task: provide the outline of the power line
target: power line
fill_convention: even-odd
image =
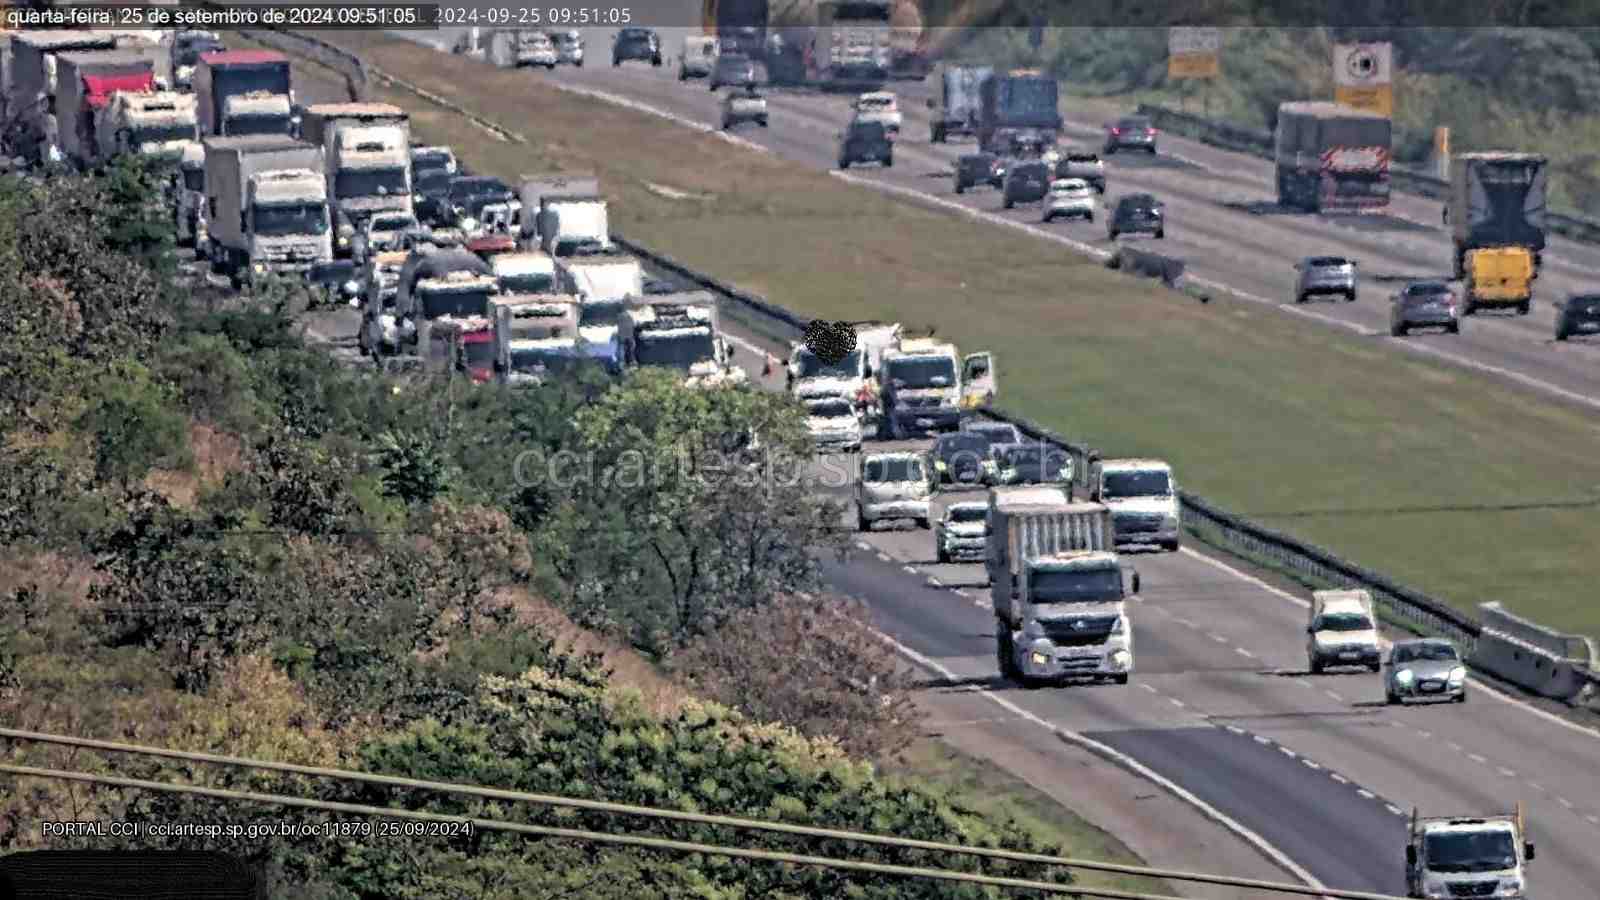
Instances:
[[[1396,900],[1392,895],[1318,888],[1228,876],[1168,870],[1007,850],[913,839],[871,833],[667,809],[612,802],[310,766],[189,751],[176,750],[0,727],[0,737],[141,756],[150,756],[353,781],[552,806],[831,839],[1111,873],[1265,890],[1298,895],[1357,900]]]
[[[1108,898],[1115,900],[1183,900],[1175,896],[1132,892],[946,870],[697,843],[632,835],[621,835],[375,806],[309,799],[291,796],[182,785],[72,771],[0,764],[0,772],[149,790],[364,815],[428,821],[470,824],[474,829],[511,832],[546,837],[811,866],[1042,891],[1046,893]]]

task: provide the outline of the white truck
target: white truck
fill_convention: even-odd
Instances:
[[[619,326],[619,339],[625,366],[656,366],[680,369],[686,373],[686,386],[697,387],[731,386],[746,383],[746,373],[732,362],[728,343],[720,329],[719,311],[714,296],[705,290],[644,297],[634,301],[624,313]]]
[[[863,434],[859,413],[852,397],[844,395],[806,397],[802,402],[805,407],[807,428],[819,451],[840,451],[848,453],[859,452],[862,446]]]
[[[546,197],[600,198],[600,184],[594,173],[546,173],[533,175],[522,174],[518,193],[523,213],[518,228],[520,241],[526,249],[550,251],[548,243],[559,239],[553,234],[548,235],[540,230],[548,224],[542,220],[543,202]],[[602,246],[610,245],[609,232],[604,230]],[[567,226],[573,230],[581,223],[570,221]],[[549,226],[557,226],[559,222],[548,222]]]
[[[578,297],[570,295],[543,294],[539,295],[510,295],[492,298],[490,304],[494,327],[494,347],[496,376],[499,383],[509,385],[539,384],[548,374],[574,367],[583,358],[578,336]]]
[[[95,133],[100,143],[99,158],[106,159],[125,153],[136,153],[147,158],[175,161],[181,164],[191,147],[204,153],[198,142],[197,108],[193,95],[175,92],[130,93],[120,91],[112,94],[109,101],[99,112]]]
[[[493,255],[489,260],[492,270],[499,281],[501,292],[508,294],[542,294],[556,291],[557,274],[555,259],[541,252],[512,252]]]
[[[1111,513],[1103,504],[1071,502],[1066,491],[1051,487],[991,488],[989,502],[986,566],[991,584],[991,602],[996,618],[997,660],[1002,676],[1027,685],[1083,676],[1126,684],[1134,667],[1134,644],[1125,598],[1139,592],[1139,574],[1126,572],[1111,546]]]
[[[1526,869],[1535,857],[1535,845],[1528,841],[1523,806],[1519,802],[1512,813],[1483,816],[1421,817],[1418,809],[1414,807],[1407,832],[1406,861],[1407,896],[1415,898],[1448,898],[1463,897],[1517,900],[1530,896]]]
[[[1181,502],[1171,468],[1166,462],[1150,459],[1110,459],[1091,462],[1088,478],[1089,499],[1107,505],[1112,511],[1115,541],[1118,546],[1155,544],[1170,552],[1178,551],[1181,541]]]
[[[154,63],[145,54],[119,50],[66,51],[56,54],[56,73],[55,106],[59,146],[66,158],[79,167],[87,168],[103,161],[100,152],[104,142],[97,133],[98,112],[106,106],[116,92],[140,93],[153,91],[155,87]]]
[[[493,276],[466,271],[455,271],[441,277],[420,279],[413,290],[414,300],[413,312],[403,335],[411,337],[419,350],[432,347],[431,334],[434,325],[442,321],[483,320],[482,328],[489,328],[489,302],[497,290]]]
[[[902,451],[867,454],[863,459],[859,475],[855,481],[855,496],[857,508],[857,529],[864,532],[870,530],[873,522],[884,520],[913,519],[921,529],[931,529],[931,500],[934,486],[929,462],[924,453]]]
[[[293,130],[293,95],[290,62],[284,54],[265,50],[225,50],[201,53],[193,75],[202,136],[290,135]]]
[[[207,245],[207,238],[205,178],[205,150],[203,144],[194,141],[183,147],[176,176],[177,182],[174,186],[177,240],[181,245],[203,248]]]
[[[238,286],[270,272],[305,272],[315,265],[332,259],[327,197],[321,150],[283,135],[205,138],[205,180],[209,256],[214,267]]]
[[[11,35],[9,59],[9,88],[6,97],[6,121],[8,125],[8,141],[13,151],[33,164],[54,158],[60,153],[56,109],[57,69],[56,58],[58,54],[79,51],[108,51],[117,48],[117,36],[104,32],[63,30],[24,30]]]
[[[1320,674],[1328,668],[1363,666],[1376,673],[1381,667],[1381,652],[1372,596],[1365,590],[1323,590],[1314,592],[1306,631],[1308,666],[1311,674]]]
[[[885,350],[898,346],[903,328],[899,323],[885,323],[877,321],[857,321],[848,323],[856,335],[856,349],[837,362],[830,363],[817,356],[802,341],[792,344],[786,371],[788,389],[792,396],[802,401],[816,397],[847,396],[854,402],[865,430],[875,428],[879,415],[879,394],[878,375]]]
[[[895,440],[903,440],[914,434],[958,428],[964,411],[987,405],[996,396],[997,384],[992,354],[986,351],[962,356],[954,345],[931,338],[902,338],[898,345],[883,352],[880,374],[880,429],[882,436]]]
[[[621,346],[617,331],[630,298],[642,296],[644,277],[642,263],[635,257],[614,255],[571,256],[557,262],[557,292],[580,295],[580,335],[590,356],[603,361],[612,369],[620,369],[622,363]]]
[[[561,259],[585,251],[616,252],[616,248],[610,238],[607,200],[597,194],[577,194],[555,195],[545,194],[541,199],[537,214],[537,229],[540,236],[540,250]]]
[[[355,234],[366,219],[378,213],[391,211],[414,217],[413,199],[410,180],[409,154],[405,130],[394,126],[351,126],[338,129],[327,157],[329,192],[336,218],[337,252],[341,255],[350,255]]]

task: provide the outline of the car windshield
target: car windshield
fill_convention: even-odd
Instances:
[[[1372,630],[1374,626],[1367,616],[1361,613],[1351,612],[1333,612],[1324,614],[1318,618],[1314,626],[1316,631],[1354,632]]]
[[[186,169],[183,173],[183,177],[184,185],[187,190],[199,192],[204,190],[204,169]]]
[[[327,209],[324,204],[275,204],[254,206],[253,229],[256,234],[264,236],[285,236],[290,235],[325,234],[329,227]]]
[[[445,316],[482,316],[486,313],[489,295],[486,289],[455,290],[425,289],[420,291],[420,303],[424,317],[430,319]]]
[[[1307,260],[1306,264],[1310,267],[1315,268],[1326,268],[1343,267],[1349,265],[1349,261],[1340,257],[1314,257]]]
[[[897,359],[888,363],[888,376],[891,381],[905,388],[916,389],[949,387],[955,384],[955,362],[947,356],[917,359]]]
[[[228,132],[230,136],[274,135],[290,133],[290,116],[272,113],[239,113],[228,118]]]
[[[1102,602],[1120,599],[1124,593],[1120,569],[1071,570],[1032,569],[1029,573],[1029,589],[1032,601],[1038,603],[1085,602]]]
[[[1428,834],[1425,839],[1425,852],[1428,870],[1436,872],[1482,872],[1508,869],[1517,865],[1516,848],[1512,830],[1502,828],[1492,830],[1472,832],[1448,832]]]
[[[194,140],[196,133],[195,125],[174,124],[162,126],[146,126],[132,130],[130,137],[132,143],[136,145],[166,143],[175,141]]]
[[[1160,470],[1142,471],[1107,472],[1103,474],[1102,496],[1108,499],[1118,499],[1155,496],[1169,496],[1172,491],[1168,474]]]
[[[881,139],[885,132],[880,122],[862,122],[858,121],[853,123],[849,132],[851,137],[863,140],[874,140]]]
[[[1073,163],[1094,163],[1099,161],[1098,156],[1094,154],[1074,153],[1070,153],[1065,156],[1066,161]]]
[[[940,439],[937,445],[936,453],[940,458],[948,460],[959,453],[977,454],[980,458],[987,455],[990,445],[989,439],[981,434],[969,432],[946,436]]]
[[[435,170],[426,170],[417,175],[416,183],[418,192],[428,196],[442,196],[448,194],[452,176],[446,172]]]
[[[627,310],[627,302],[591,302],[586,300],[580,304],[580,327],[616,326]]]
[[[979,505],[975,506],[955,506],[948,509],[947,520],[954,523],[985,522],[987,517],[987,507]]]
[[[1423,284],[1414,284],[1407,287],[1405,292],[1408,299],[1432,300],[1451,293],[1450,287],[1442,283],[1425,283]]]
[[[634,351],[635,361],[640,365],[670,366],[686,369],[697,363],[715,360],[715,343],[709,327],[675,334],[657,334],[637,339]]]
[[[1394,647],[1393,662],[1434,661],[1459,661],[1459,656],[1454,647],[1448,644],[1420,643],[1416,644],[1402,645]]]
[[[507,293],[531,294],[542,293],[552,293],[555,289],[555,277],[553,272],[531,272],[500,276],[499,281],[502,290]]]
[[[415,227],[417,223],[415,219],[409,216],[402,215],[398,216],[390,215],[376,216],[371,220],[371,227],[373,231],[384,232],[400,231]]]
[[[836,362],[828,362],[809,350],[801,348],[797,360],[800,378],[822,377],[841,378],[855,378],[860,376],[862,365],[862,351],[858,349],[852,351]]]
[[[470,197],[504,196],[511,193],[510,188],[498,179],[489,177],[456,178],[449,186],[449,195],[454,201]]]
[[[868,482],[917,482],[926,480],[926,476],[920,459],[905,457],[875,458],[867,460],[864,466],[863,479]]]
[[[463,342],[462,354],[465,364],[472,368],[487,368],[493,364],[495,355],[493,342],[489,340],[480,340],[469,342]]]
[[[335,175],[334,195],[340,199],[389,195],[402,196],[407,193],[407,173],[404,168],[395,167],[386,169],[344,170],[340,171]]]
[[[809,416],[819,418],[833,418],[850,417],[855,415],[854,405],[850,401],[840,398],[809,401],[806,405]]]
[[[1148,130],[1152,127],[1150,120],[1137,117],[1131,117],[1119,120],[1116,125],[1117,128],[1124,131],[1133,130]]]

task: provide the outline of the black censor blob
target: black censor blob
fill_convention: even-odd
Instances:
[[[853,327],[848,323],[841,321],[830,322],[818,319],[810,322],[805,329],[804,342],[808,350],[828,364],[836,364],[857,347],[857,338]]]

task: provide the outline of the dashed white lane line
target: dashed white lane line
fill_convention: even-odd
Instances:
[[[1584,817],[1587,822],[1594,825],[1600,825],[1600,815],[1589,814]]]
[[[1371,800],[1375,799],[1375,795],[1371,792],[1364,789],[1358,789],[1357,791],[1358,795],[1365,799]]]
[[[1386,804],[1386,809],[1394,815],[1399,816],[1405,815],[1403,810],[1393,804]]]
[[[1325,695],[1336,702],[1344,702],[1344,698],[1337,692],[1330,690],[1326,690]]]
[[[1265,736],[1258,735],[1252,735],[1253,739],[1258,743],[1265,745],[1271,742]]]
[[[856,544],[857,548],[866,551],[871,551],[873,548],[871,544],[865,541],[857,541]]]
[[[1426,740],[1432,737],[1432,733],[1428,731],[1418,729],[1418,736],[1425,740]]]
[[[1308,680],[1300,678],[1292,680],[1296,685],[1307,688],[1313,687],[1313,684]]]
[[[1467,754],[1467,758],[1474,762],[1481,764],[1486,764],[1488,759],[1478,754]]]
[[[1192,628],[1197,627],[1195,623],[1187,619],[1174,616],[1172,620],[1180,624]]]
[[[1148,692],[1153,693],[1157,693],[1157,689],[1153,686],[1147,683],[1140,682],[1138,687],[1140,687]]]
[[[1456,752],[1463,752],[1464,748],[1460,744],[1453,742],[1447,742],[1447,746],[1452,750]]]
[[[1517,774],[1515,771],[1505,767],[1500,767],[1498,770],[1499,774],[1507,778],[1515,778]]]
[[[1528,786],[1536,791],[1543,793],[1547,790],[1540,784],[1535,782],[1528,782]]]
[[[1185,708],[1186,704],[1182,701],[1176,698],[1169,697],[1168,699],[1170,703],[1176,707],[1181,708]]]
[[[1348,779],[1337,773],[1330,773],[1330,777],[1337,782],[1343,784],[1348,784]]]
[[[1234,648],[1236,653],[1247,658],[1255,658],[1255,655],[1246,649],[1238,647]]]
[[[1309,759],[1301,758],[1301,762],[1306,766],[1314,770],[1320,770],[1321,766],[1317,763]]]
[[[902,570],[910,574],[917,574],[917,570],[913,566],[907,565],[903,565]]]
[[[1566,798],[1557,796],[1556,800],[1566,809],[1573,809],[1574,805],[1573,802]]]
[[[886,553],[880,551],[876,553],[876,557],[881,561],[886,562],[892,561],[891,560],[890,556]]]
[[[1227,730],[1237,735],[1245,735],[1245,730],[1237,726],[1228,725],[1226,726]]]
[[[1298,754],[1294,751],[1286,747],[1280,745],[1279,750],[1285,755],[1291,758],[1297,758]]]
[[[1227,643],[1229,639],[1226,636],[1213,633],[1208,633],[1208,637],[1214,641],[1220,643]]]

